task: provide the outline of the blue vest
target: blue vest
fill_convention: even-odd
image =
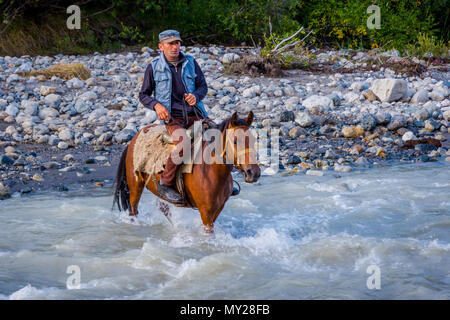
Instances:
[[[154,98],[160,103],[167,108],[168,112],[171,113],[172,74],[170,68],[166,61],[162,52],[161,52],[159,57],[157,57],[150,62],[153,70],[153,76],[155,83]],[[193,93],[195,90],[195,79],[197,75],[195,72],[194,57],[190,55],[184,54],[186,59],[182,64],[182,81],[187,93]],[[207,117],[207,113],[202,102],[197,100],[196,105],[199,110],[200,110],[204,117]]]

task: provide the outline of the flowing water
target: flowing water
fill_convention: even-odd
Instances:
[[[441,161],[435,163],[407,164],[357,171],[337,177],[330,171],[322,177],[303,175],[287,176],[262,176],[258,184],[251,185],[241,182],[242,190],[240,195],[229,200],[216,223],[214,236],[204,235],[198,211],[172,207],[172,226],[157,208],[157,200],[149,191],[144,192],[137,221],[131,221],[128,216],[111,210],[112,188],[97,189],[80,187],[67,193],[50,192],[13,198],[0,202],[0,298],[7,299],[424,299],[450,299],[450,163]]]

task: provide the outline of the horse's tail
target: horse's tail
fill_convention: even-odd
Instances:
[[[119,211],[126,211],[131,208],[130,199],[130,194],[127,182],[126,175],[126,158],[128,149],[128,145],[122,153],[118,167],[115,181],[114,183],[116,186],[114,194],[113,207],[117,203]]]

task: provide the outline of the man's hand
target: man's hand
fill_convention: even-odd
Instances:
[[[190,106],[194,106],[196,103],[196,98],[194,94],[190,93],[189,94],[185,94],[185,96],[184,96],[186,101]]]
[[[154,108],[155,110],[159,119],[165,121],[169,121],[171,117],[168,111],[162,104],[158,103],[154,106]]]

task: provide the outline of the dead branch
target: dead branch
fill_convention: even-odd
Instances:
[[[284,46],[277,50],[273,49],[270,53],[270,55],[276,55],[286,50],[296,46],[298,44],[303,42],[312,32],[312,29],[305,37],[300,40],[295,42],[291,44],[287,44]],[[293,36],[289,37],[292,38]]]
[[[283,39],[280,43],[279,42],[276,46],[271,52],[276,52],[281,45],[287,41],[288,41],[296,36],[299,32],[303,30],[303,27],[302,27],[298,30],[292,35],[287,38]]]

